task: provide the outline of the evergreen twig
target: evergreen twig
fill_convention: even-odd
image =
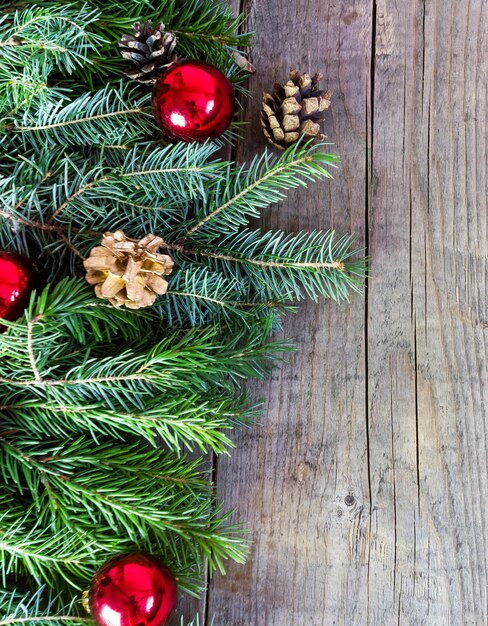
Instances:
[[[31,594],[27,593],[23,594],[15,590],[0,589],[0,626],[62,626],[66,625],[75,626],[93,626],[93,622],[89,617],[81,613],[82,609],[76,601],[65,602],[59,594],[50,593],[44,587],[40,587],[36,592]]]

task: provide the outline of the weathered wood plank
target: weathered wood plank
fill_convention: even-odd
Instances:
[[[424,560],[428,546],[420,522],[421,500],[418,459],[419,448],[418,411],[416,396],[415,317],[412,289],[424,282],[425,274],[417,263],[412,266],[412,257],[424,256],[421,217],[425,210],[415,202],[416,221],[413,217],[412,178],[412,143],[423,137],[424,120],[414,120],[417,88],[421,94],[422,76],[418,73],[423,61],[422,7],[420,2],[405,3],[396,9],[388,2],[378,2],[374,48],[374,109],[372,139],[372,172],[370,226],[370,252],[372,263],[368,308],[368,375],[371,506],[370,525],[364,538],[365,554],[369,561],[368,597],[369,602],[368,623],[396,623],[403,618],[409,624],[415,614],[423,613],[420,604],[430,605],[438,598],[445,607],[445,581],[430,576]]]
[[[264,423],[236,435],[237,448],[229,460],[220,460],[218,477],[219,495],[239,509],[236,519],[248,522],[253,543],[247,567],[230,566],[227,578],[217,577],[211,587],[209,615],[233,626],[310,625],[340,623],[356,614],[358,606],[366,605],[366,565],[361,559],[351,557],[355,538],[368,520],[368,489],[365,384],[364,302],[356,296],[351,307],[327,303],[302,305],[299,315],[287,319],[284,335],[293,339],[301,349],[281,367],[276,368],[270,381],[253,387],[254,396],[267,398]],[[368,122],[372,3],[368,1],[314,2],[300,0],[290,3],[257,0],[251,6],[251,28],[257,32],[253,59],[258,71],[250,83],[255,98],[247,110],[248,131],[238,153],[241,160],[251,157],[265,146],[257,121],[261,94],[277,80],[286,80],[290,68],[298,67],[304,71],[324,71],[326,85],[334,91],[333,107],[325,128],[343,160],[334,180],[297,193],[263,217],[266,227],[294,230],[333,227],[342,232],[364,233],[367,128]]]
[[[487,373],[485,318],[486,296],[486,189],[486,148],[476,138],[486,137],[486,83],[487,7],[485,2],[412,2],[399,4],[392,0],[377,2],[376,22],[370,230],[371,276],[368,309],[368,347],[371,502],[371,531],[366,543],[381,557],[369,559],[369,624],[486,624],[486,503],[476,495],[487,490],[486,413],[482,399],[483,383]]]

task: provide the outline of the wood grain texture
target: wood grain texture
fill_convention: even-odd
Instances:
[[[370,558],[368,589],[368,624],[488,624],[486,596],[486,500],[479,495],[487,492],[486,419],[483,390],[486,379],[486,331],[480,320],[486,319],[486,103],[487,6],[485,2],[414,2],[399,4],[390,0],[377,2],[373,85],[372,152],[369,225],[372,266],[368,303],[368,410],[370,450],[371,520],[366,549],[380,545],[384,558]]]
[[[249,3],[250,27],[257,32],[253,60],[259,71],[249,84],[255,96],[245,115],[250,124],[238,151],[239,160],[250,158],[264,147],[258,125],[259,95],[293,68],[324,72],[335,99],[325,127],[343,162],[334,179],[293,195],[264,215],[264,226],[289,231],[319,227],[357,233],[366,243],[372,261],[366,300],[354,297],[350,305],[303,304],[298,315],[287,319],[283,334],[296,342],[300,350],[275,370],[269,382],[252,386],[253,396],[266,398],[266,416],[262,424],[236,434],[237,451],[218,462],[218,494],[237,509],[236,520],[247,522],[253,543],[247,566],[230,566],[227,577],[216,577],[210,588],[207,625],[215,614],[217,626],[278,626],[368,625],[485,626],[488,622],[488,570],[487,265],[487,231],[488,3],[484,0],[296,0],[290,3],[256,0]]]

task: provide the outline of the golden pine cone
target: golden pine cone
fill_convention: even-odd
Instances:
[[[90,285],[95,285],[95,294],[102,299],[107,299],[116,307],[124,306],[131,309],[137,309],[151,306],[155,301],[158,295],[166,294],[168,283],[163,277],[171,273],[175,264],[169,255],[156,253],[164,242],[160,237],[150,234],[140,240],[130,239],[120,230],[113,233],[108,232],[103,235],[101,246],[94,247],[89,256],[84,262],[84,266],[87,271],[86,280]]]
[[[323,91],[319,89],[318,84],[323,74],[317,73],[312,77],[306,73],[302,74],[296,70],[291,70],[289,81],[284,85],[276,83],[271,94],[267,93],[263,94],[263,103],[261,113],[261,122],[265,136],[272,144],[281,149],[285,149],[304,135],[320,138],[326,138],[321,132],[319,123],[323,118],[326,110],[330,107],[332,94],[329,90]]]

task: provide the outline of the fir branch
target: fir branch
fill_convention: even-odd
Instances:
[[[48,76],[54,67],[47,61],[41,61],[37,59],[32,59],[29,64],[18,68],[14,67],[9,61],[0,57],[0,114],[5,111],[5,115],[9,116],[22,107],[29,106],[32,102],[36,105],[45,102],[54,103],[67,96],[67,89],[62,86],[52,87],[48,85]]]
[[[43,586],[33,593],[22,594],[15,590],[0,589],[0,626],[14,626],[18,625],[31,626],[63,626],[64,624],[72,626],[91,626],[95,624],[89,617],[80,615],[79,601],[75,598],[69,603],[64,602],[60,595],[50,592]]]
[[[28,626],[36,626],[44,624],[48,626],[63,624],[72,624],[75,626],[87,624],[91,625],[95,624],[90,618],[82,618],[74,616],[64,615],[55,616],[49,615],[44,616],[40,616],[20,618],[12,618],[8,617],[4,620],[0,620],[0,626],[8,626],[18,624],[25,624]]]
[[[236,321],[249,327],[258,318],[262,316],[269,316],[277,320],[279,316],[289,309],[280,301],[262,301],[252,295],[246,287],[245,283],[234,278],[225,278],[221,272],[212,272],[207,269],[191,263],[181,265],[170,279],[169,289],[165,297],[159,300],[158,307],[164,319],[179,326],[202,326],[212,320],[226,324],[232,324]]]
[[[105,40],[97,34],[90,32],[90,27],[97,18],[97,12],[89,8],[87,4],[80,6],[62,4],[57,6],[51,3],[49,7],[30,6],[21,11],[15,11],[12,16],[8,13],[0,17],[0,111],[16,110],[21,107],[33,103],[40,104],[44,101],[55,102],[67,95],[67,86],[52,88],[48,85],[48,78],[56,67],[67,73],[72,73],[74,69],[90,62],[89,57]]]
[[[271,151],[266,151],[260,156],[255,157],[249,167],[229,168],[224,183],[215,187],[205,206],[196,212],[195,221],[182,238],[194,238],[197,233],[204,235],[206,239],[214,239],[248,224],[250,218],[259,216],[260,210],[284,198],[283,191],[306,185],[322,177],[332,177],[326,166],[335,166],[338,160],[336,155],[319,152],[320,146],[313,147],[310,142],[303,145],[299,144],[291,146],[278,160]]]
[[[160,199],[163,192],[166,196],[168,204],[175,204],[179,202],[188,202],[188,199],[204,193],[204,181],[209,179],[220,165],[207,161],[216,150],[216,146],[210,143],[202,144],[181,144],[157,148],[150,147],[143,150],[137,147],[130,151],[125,157],[124,163],[120,170],[114,170],[100,177],[93,171],[77,180],[78,184],[72,185],[70,193],[56,208],[47,221],[50,223],[59,218],[68,207],[72,208],[75,202],[81,200],[83,207],[89,202],[86,197],[93,198],[93,193],[87,194],[91,189],[97,199],[106,195],[115,201],[117,196],[122,197],[135,186],[139,192],[144,191],[151,200],[156,193]],[[117,186],[119,191],[114,199],[114,190]],[[89,180],[94,173],[94,179]]]
[[[124,389],[133,394],[153,393],[157,388],[164,392],[167,387],[188,389],[189,383],[200,389],[206,389],[206,382],[218,380],[225,374],[244,377],[262,375],[262,365],[277,347],[272,344],[267,347],[248,339],[246,347],[239,347],[241,336],[237,333],[232,342],[221,345],[217,327],[184,331],[161,328],[159,334],[154,327],[154,317],[149,317],[147,327],[142,316],[106,306],[92,295],[91,290],[80,281],[67,281],[54,289],[51,298],[46,290],[39,302],[33,301],[25,319],[16,323],[3,322],[11,331],[0,336],[0,349],[2,354],[9,354],[11,360],[0,363],[0,384],[23,387],[31,385],[33,390],[51,389],[54,394],[56,387],[64,387],[63,393],[77,393],[78,386],[83,394],[90,389],[101,391],[124,394]],[[126,343],[127,349],[114,348],[97,338],[89,342],[91,357],[80,361],[78,352],[71,360],[64,360],[63,353],[70,353],[75,347],[73,335],[88,339],[85,328],[92,328],[95,316],[104,321],[110,318],[112,329],[120,327],[120,335],[126,335],[128,330],[122,327],[131,321],[138,326],[140,337],[153,326],[151,351],[147,351],[145,342]],[[37,366],[41,380],[32,377],[32,366],[29,354],[28,337],[29,321],[37,321],[32,327],[34,335],[32,349],[36,350]],[[69,284],[76,293],[65,304],[59,299]],[[13,375],[22,369],[23,376]]]
[[[282,231],[262,233],[258,231],[243,230],[235,234],[231,234],[224,238],[210,251],[204,248],[189,248],[185,246],[167,246],[182,254],[184,259],[194,256],[199,257],[213,270],[222,271],[226,277],[238,276],[243,280],[249,280],[257,294],[261,294],[261,298],[281,301],[302,299],[305,294],[315,300],[319,294],[340,301],[348,298],[348,290],[359,291],[366,271],[365,259],[361,257],[361,250],[353,249],[354,238],[349,236],[337,237],[334,231],[316,231],[285,235]],[[358,255],[359,260],[351,260]]]
[[[81,614],[83,610],[79,599],[75,597],[70,603],[64,601],[62,595],[52,593],[44,587],[40,587],[36,592],[23,594],[15,590],[0,589],[0,626],[96,626],[90,617]],[[182,616],[180,626],[200,626],[198,615],[191,623],[187,623]]]
[[[103,302],[95,298],[83,281],[72,279],[63,279],[55,286],[43,290],[37,297],[33,294],[30,305],[23,318],[14,323],[2,319],[2,324],[10,329],[10,333],[0,334],[0,355],[5,356],[12,350],[11,358],[28,364],[28,357],[25,353],[26,345],[26,324],[35,321],[35,342],[42,341],[43,336],[65,338],[66,344],[51,339],[50,352],[52,357],[66,347],[73,348],[73,341],[82,345],[95,344],[115,338],[121,338],[127,342],[139,340],[148,318],[143,314],[127,316],[126,312],[108,306]],[[9,364],[0,361],[0,371],[8,371],[2,368],[3,364],[7,369]]]
[[[222,345],[217,327],[188,331],[161,329],[159,338],[154,323],[159,317],[157,310],[143,314],[123,312],[96,299],[89,288],[80,281],[62,281],[55,289],[43,292],[38,300],[34,300],[24,320],[16,323],[5,322],[10,331],[0,336],[0,393],[2,400],[0,423],[4,430],[18,429],[47,436],[86,432],[96,441],[105,435],[123,440],[129,432],[143,437],[153,446],[156,434],[175,452],[196,447],[203,451],[223,452],[233,444],[225,432],[235,425],[256,418],[254,409],[246,407],[247,401],[224,377],[264,376],[266,361],[274,351],[284,349],[282,344],[263,346],[262,341],[271,329],[256,322],[245,332],[247,346],[241,347],[244,330],[237,331],[233,340]],[[150,353],[138,338],[150,332],[153,338]],[[125,337],[126,349],[122,351],[114,339]]]
[[[33,328],[34,324],[39,320],[34,318],[28,320],[27,327],[27,349],[30,363],[36,382],[42,383],[42,377],[38,369],[36,360],[36,356],[34,351],[33,338]]]
[[[210,484],[201,477],[198,468],[202,461],[175,460],[174,456],[155,449],[146,451],[139,443],[114,446],[111,442],[96,446],[82,439],[74,441],[40,441],[20,433],[0,433],[0,453],[2,473],[6,484],[19,490],[24,498],[28,493],[37,518],[35,535],[29,530],[27,543],[18,524],[13,532],[10,527],[0,536],[0,551],[10,558],[3,558],[5,574],[19,567],[26,568],[33,576],[44,577],[50,571],[77,586],[101,556],[114,550],[114,544],[120,551],[134,545],[148,549],[148,537],[157,537],[160,546],[168,553],[175,542],[183,545],[187,557],[202,564],[204,554],[211,568],[223,568],[223,561],[229,557],[241,563],[244,552],[243,542],[233,527],[225,525],[229,514],[221,514],[221,507],[215,507]],[[71,554],[75,545],[81,546],[75,555],[63,558],[61,554]],[[104,533],[97,532],[104,527]]]
[[[88,532],[83,536],[71,534],[66,528],[53,535],[48,529],[42,527],[31,509],[26,510],[13,502],[12,494],[4,491],[0,495],[0,550],[0,571],[4,586],[8,575],[16,573],[27,573],[40,583],[44,580],[53,583],[60,578],[69,583],[74,579],[88,579],[95,566],[97,557],[100,558],[100,550]]]
[[[47,145],[95,145],[108,144],[113,146],[125,145],[144,140],[155,128],[151,111],[149,94],[141,96],[135,93],[133,89],[122,84],[115,87],[108,85],[104,89],[94,93],[86,93],[74,100],[67,102],[48,103],[34,109],[30,108],[25,111],[24,115],[7,122],[6,131],[22,134],[22,140],[25,147],[43,142]]]
[[[50,9],[39,6],[32,6],[22,11],[16,11],[13,15],[13,20],[7,14],[0,18],[0,44],[2,57],[11,64],[22,66],[35,54],[41,59],[51,57],[57,66],[71,73],[75,66],[89,62],[89,53],[95,51],[105,40],[100,36],[90,32],[89,27],[99,18],[99,12],[91,8],[86,3],[81,6],[63,3],[62,5],[51,4]]]
[[[143,438],[152,446],[162,443],[179,454],[183,448],[192,451],[196,445],[203,453],[210,449],[221,454],[234,446],[225,432],[238,423],[245,423],[255,418],[254,412],[247,405],[245,396],[222,393],[207,395],[193,392],[183,396],[178,393],[161,393],[139,406],[133,406],[130,412],[124,411],[124,407],[116,408],[116,403],[112,402],[113,407],[107,406],[101,401],[86,402],[83,406],[67,402],[63,406],[48,400],[40,400],[26,393],[9,404],[0,405],[0,424],[6,429],[11,425],[23,432],[29,432],[47,437],[52,436],[62,437],[72,433],[87,433],[96,442],[107,436],[124,441],[129,433]]]
[[[193,38],[201,40],[207,38],[212,41],[217,41],[220,45],[235,46],[248,44],[250,35],[240,33],[245,16],[234,17],[227,2],[215,2],[215,0],[191,0],[183,2],[174,2],[172,6],[168,4],[168,9],[172,10],[172,14],[166,15],[166,20],[171,25],[171,29],[181,37]]]

